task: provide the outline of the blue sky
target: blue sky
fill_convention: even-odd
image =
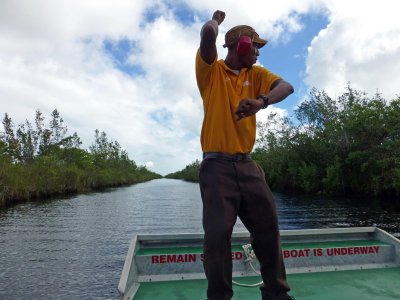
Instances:
[[[388,101],[399,95],[400,79],[400,31],[395,0],[364,1],[361,10],[359,0],[304,0],[300,1],[284,0],[268,3],[262,0],[249,0],[245,2],[198,0],[72,0],[63,2],[48,0],[27,1],[21,0],[2,0],[0,4],[0,114],[8,113],[16,125],[28,120],[33,121],[35,111],[40,110],[47,118],[56,107],[71,133],[76,132],[83,142],[83,147],[87,149],[94,140],[94,129],[105,131],[110,139],[119,142],[137,164],[146,166],[154,171],[165,174],[179,170],[195,160],[202,158],[199,140],[203,113],[194,73],[194,60],[199,41],[199,34],[202,24],[210,18],[216,9],[224,10],[226,14],[217,42],[219,58],[224,58],[227,50],[222,47],[224,35],[229,28],[239,24],[251,24],[269,42],[261,51],[259,63],[292,83],[296,91],[292,96],[257,115],[258,120],[265,122],[268,113],[292,117],[296,105],[306,97],[310,88],[324,89],[332,98],[340,96],[349,81],[354,88],[373,94],[378,89]]]
[[[328,21],[326,14],[317,14],[303,15],[299,17],[303,28],[295,34],[291,34],[284,39],[276,40],[271,40],[261,51],[259,63],[281,76],[291,83],[296,89],[296,93],[286,100],[275,105],[287,111],[290,117],[296,105],[304,95],[308,88],[304,84],[303,79],[305,67],[305,60],[307,56],[307,49],[314,37],[323,29],[327,27]],[[104,40],[104,50],[112,59],[116,68],[132,77],[141,76],[144,72],[140,65],[132,65],[127,61],[131,52],[135,50],[136,46],[135,43],[128,39],[121,39],[116,41]],[[186,5],[178,8],[171,7],[174,15],[181,23],[187,26],[196,21],[194,15]],[[156,120],[165,124],[172,116],[166,111],[160,110],[152,116]],[[146,22],[154,22],[159,16],[157,12],[149,10],[145,14]],[[265,38],[270,39],[267,35]],[[203,21],[207,21],[206,17]]]
[[[260,58],[260,63],[267,68],[281,76],[295,87],[295,93],[286,100],[275,105],[276,107],[284,109],[288,111],[288,115],[291,116],[294,109],[299,101],[303,98],[309,87],[304,84],[303,80],[306,66],[305,61],[307,54],[307,49],[311,43],[312,39],[323,29],[327,26],[328,23],[327,16],[322,14],[313,14],[309,15],[305,15],[300,17],[303,28],[295,34],[291,34],[287,41],[270,41],[262,51],[263,52]]]
[[[135,77],[139,76],[144,75],[144,71],[139,64],[129,64],[127,61],[131,52],[135,50],[136,47],[135,42],[125,38],[118,40],[110,40],[106,39],[103,41],[103,45],[105,53],[110,56],[116,68],[129,75],[130,76]]]

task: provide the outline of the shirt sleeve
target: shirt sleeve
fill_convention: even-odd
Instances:
[[[266,69],[267,68],[257,66],[257,79],[258,83],[257,86],[259,86],[259,91],[257,91],[257,94],[266,94],[270,92],[273,84],[276,80],[278,80],[282,79],[281,77],[273,73]]]
[[[204,98],[203,96],[208,86],[211,81],[212,71],[215,64],[217,60],[217,56],[211,64],[209,64],[203,60],[203,59],[200,54],[200,49],[198,49],[196,56],[196,75],[197,83],[201,96]]]

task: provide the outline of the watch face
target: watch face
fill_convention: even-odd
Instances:
[[[263,109],[267,108],[268,104],[269,106],[268,100],[269,102],[269,97],[264,95],[260,95],[256,97],[258,98],[256,99],[262,99],[263,101],[263,107],[262,107]]]
[[[263,107],[264,109],[267,108],[268,104],[269,106],[268,100],[269,102],[269,98],[267,96],[263,96],[260,98],[262,98],[264,102],[264,106]]]

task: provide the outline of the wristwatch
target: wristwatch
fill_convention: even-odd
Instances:
[[[258,94],[257,99],[262,99],[264,104],[263,105],[262,109],[266,109],[268,107],[269,103],[269,97],[265,95],[259,95]]]

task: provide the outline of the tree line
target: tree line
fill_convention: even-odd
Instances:
[[[182,179],[186,181],[194,182],[198,182],[199,180],[199,171],[200,161],[196,159],[195,161],[188,165],[183,169],[179,171],[166,175],[165,178],[174,179]]]
[[[145,166],[137,166],[135,162],[128,157],[128,153],[123,149],[117,141],[109,140],[105,132],[101,132],[96,129],[93,144],[86,150],[81,148],[82,143],[76,132],[71,135],[68,134],[68,129],[56,108],[51,114],[49,123],[45,125],[45,118],[39,110],[36,111],[34,124],[27,120],[15,128],[11,117],[6,113],[2,122],[4,131],[0,132],[0,206],[13,203],[56,195],[89,191],[141,182],[160,177],[160,175],[150,171]]]
[[[378,93],[369,98],[365,92],[358,91],[347,85],[346,91],[336,99],[331,98],[326,92],[313,89],[307,98],[297,108],[294,112],[294,118],[283,117],[270,113],[267,122],[257,124],[258,132],[258,139],[251,157],[265,170],[267,180],[272,189],[280,191],[293,191],[314,194],[363,197],[368,196],[384,197],[394,199],[400,199],[400,97],[391,101],[387,101]],[[194,163],[184,168],[181,175],[190,174],[190,180],[198,170],[198,163]],[[186,179],[184,175],[180,179]]]

